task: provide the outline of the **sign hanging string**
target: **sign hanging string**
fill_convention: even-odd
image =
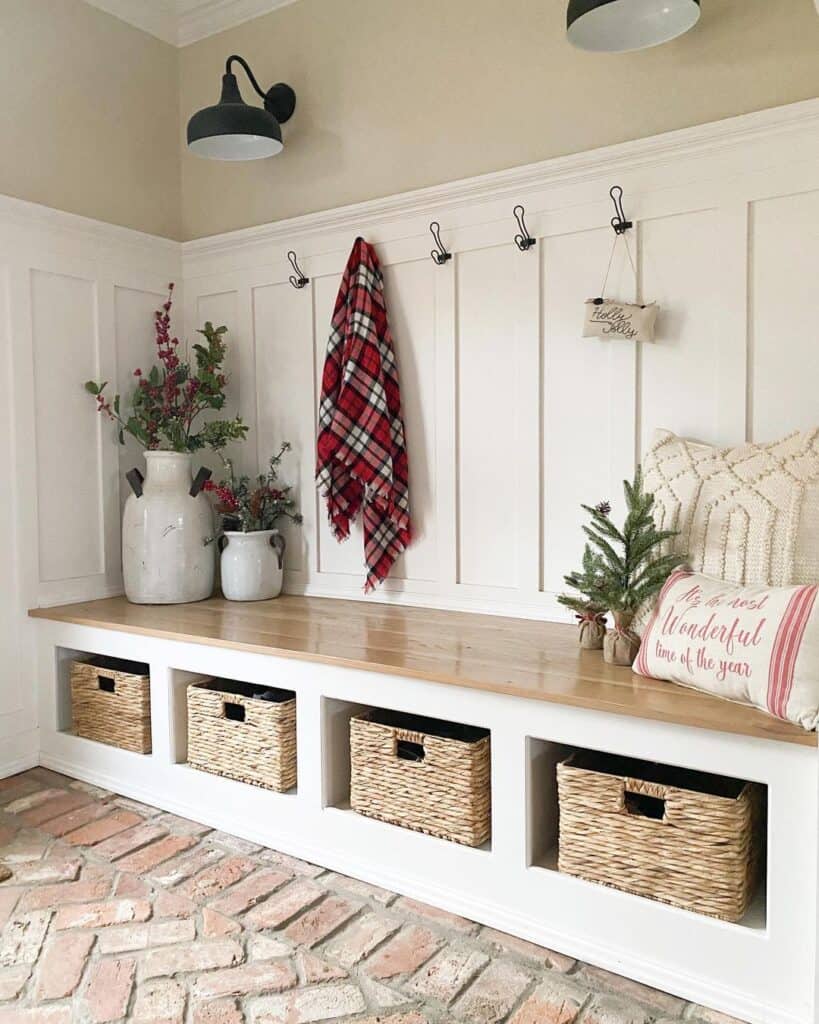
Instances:
[[[619,234],[615,236],[612,246],[608,262],[600,295],[601,299],[605,297],[606,293],[607,282],[609,277],[618,240],[622,238],[635,280],[635,294],[636,292],[638,279],[636,266],[625,234]]]

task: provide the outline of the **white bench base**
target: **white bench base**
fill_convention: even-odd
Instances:
[[[59,622],[37,622],[41,765],[440,907],[756,1024],[816,1024],[817,837],[819,830],[817,750],[810,747],[645,720],[383,674]],[[766,888],[742,923],[729,924],[559,874],[554,868],[556,817],[551,767],[566,746],[587,747],[762,782],[769,788],[768,869]],[[349,779],[348,724],[350,713],[360,706],[380,706],[490,727],[492,738],[493,831],[486,848],[472,849],[361,817],[346,807]],[[297,691],[298,787],[293,793],[279,794],[194,770],[186,765],[185,684],[202,673],[270,684]],[[151,668],[153,754],[144,757],[71,735],[68,661],[78,650],[147,662]]]

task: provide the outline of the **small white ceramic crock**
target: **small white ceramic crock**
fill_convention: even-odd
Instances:
[[[281,593],[283,581],[283,567],[285,544],[283,536],[276,530],[246,532],[224,531],[221,558],[220,562],[222,591],[225,598],[237,601],[257,601],[275,598]]]

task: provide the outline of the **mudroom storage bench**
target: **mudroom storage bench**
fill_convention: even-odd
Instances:
[[[40,701],[40,762],[48,767],[451,911],[756,1024],[818,1024],[817,971],[819,768],[815,735],[754,710],[605,664],[596,652],[580,651],[573,626],[362,602],[288,596],[247,606],[217,599],[176,607],[135,606],[117,598],[33,611]],[[593,770],[610,757],[736,781],[721,798],[738,801],[721,822],[741,873],[743,792],[752,803],[748,824],[758,843],[747,863],[747,886],[724,914],[711,915],[711,904],[670,900],[664,887],[628,885],[565,861],[560,806],[566,766]],[[70,666],[80,653],[148,664],[152,757],[90,741],[71,729]],[[375,806],[377,772],[362,791],[359,757],[368,753],[367,728],[377,727],[402,769],[433,770],[434,731],[428,723],[408,730],[405,715],[457,724],[471,749],[457,767],[456,803],[473,801],[466,833],[456,834],[428,815],[438,798],[434,787],[414,789],[415,809]],[[256,773],[261,746],[236,770],[215,733],[206,752],[198,755],[198,709],[189,710],[189,694],[218,702],[218,727],[240,726],[241,711],[225,711],[225,703],[256,707],[255,693],[272,685],[296,696],[292,728],[298,784],[283,792]],[[241,680],[251,695],[212,692],[205,679]],[[648,776],[643,795],[663,803],[666,781]],[[641,807],[649,838],[661,812],[653,805]],[[623,849],[620,868],[627,872],[638,846]],[[757,798],[767,810],[757,818]]]

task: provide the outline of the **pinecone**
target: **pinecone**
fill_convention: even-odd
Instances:
[[[595,505],[594,510],[600,515],[608,517],[611,512],[611,505],[609,501],[605,500]]]

